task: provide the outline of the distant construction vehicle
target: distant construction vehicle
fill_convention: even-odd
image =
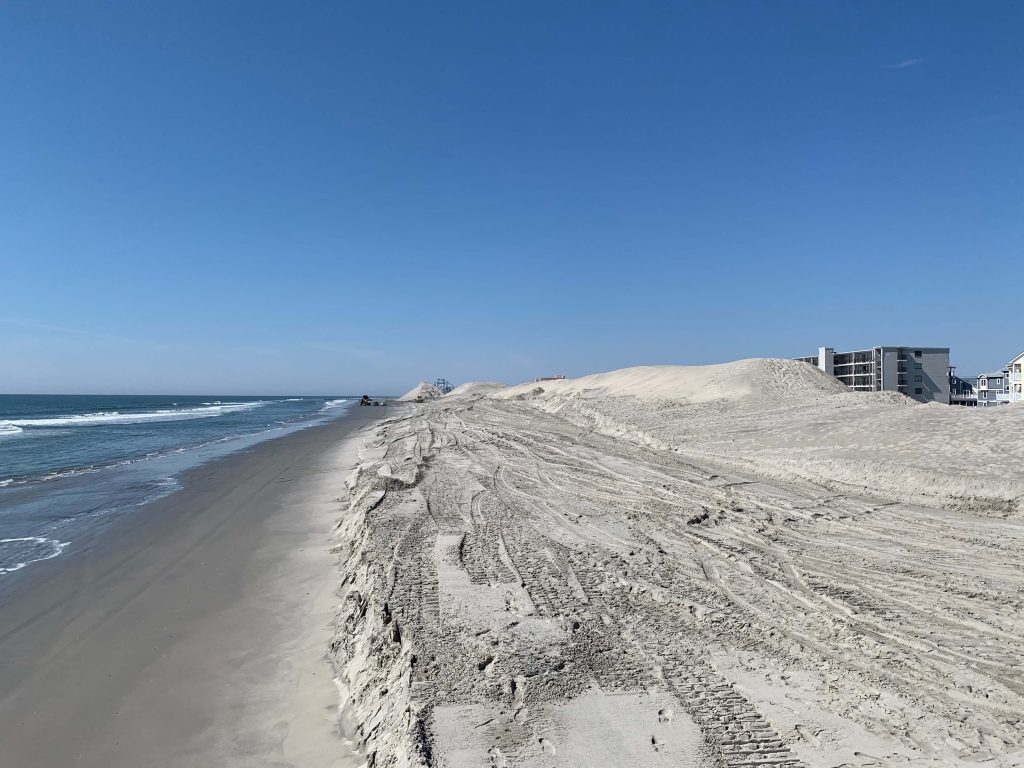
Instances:
[[[442,378],[435,379],[434,386],[443,394],[447,394],[455,388],[453,384],[446,379]]]

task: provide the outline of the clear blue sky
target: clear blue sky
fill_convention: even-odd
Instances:
[[[422,378],[521,380],[559,371],[571,375],[637,364],[716,362],[745,357],[810,355],[819,345],[948,344],[963,373],[996,367],[1024,348],[1024,3],[1008,2],[417,2],[30,2],[4,2],[0,21],[0,392],[400,392]]]

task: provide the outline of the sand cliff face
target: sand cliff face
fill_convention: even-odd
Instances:
[[[411,705],[410,692],[416,659],[411,637],[403,633],[404,620],[394,616],[390,603],[396,574],[382,557],[380,538],[391,535],[376,525],[376,516],[389,491],[397,497],[404,488],[414,488],[419,475],[415,463],[409,472],[391,475],[388,462],[382,460],[387,450],[373,437],[359,451],[360,463],[347,481],[346,510],[335,532],[335,553],[339,555],[341,567],[341,605],[336,621],[336,634],[329,653],[339,687],[342,718],[341,729],[368,766],[398,766],[429,765],[429,746],[422,731],[422,724]]]
[[[703,387],[717,380],[723,396],[706,400],[688,375],[649,369],[607,379],[578,380],[440,400],[408,408],[367,435],[338,534],[345,597],[332,654],[355,737],[368,765],[507,766],[912,766],[1021,765],[1024,727],[1022,526],[1018,515],[1020,468],[999,478],[987,468],[988,451],[963,452],[957,473],[942,468],[954,449],[930,459],[927,450],[955,435],[1018,434],[1024,410],[991,415],[907,404],[905,398],[860,396],[834,387],[806,365],[804,384],[787,379],[788,365],[744,361],[779,379],[751,387],[735,370],[699,371]]]

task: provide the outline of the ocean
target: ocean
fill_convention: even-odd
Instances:
[[[96,396],[0,395],[0,588],[8,586],[12,577],[36,564],[72,551],[86,530],[91,535],[147,503],[178,490],[180,473],[271,438],[337,418],[358,402],[358,397]]]

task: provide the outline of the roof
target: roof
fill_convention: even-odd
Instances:
[[[1010,364],[1015,363],[1019,361],[1024,361],[1024,352],[1023,352],[1018,355],[1010,360]]]
[[[904,350],[915,351],[919,350],[923,352],[943,352],[948,353],[951,349],[947,347],[921,346],[907,345],[878,345],[878,346],[862,350],[854,350],[853,353],[864,352],[870,352],[876,349],[891,350]],[[850,354],[850,352],[843,351],[842,353],[837,352],[836,354]]]
[[[1000,370],[1002,371],[986,373],[979,374],[979,378],[984,377],[996,377],[1000,378],[1008,376],[1008,371],[1004,370]]]

